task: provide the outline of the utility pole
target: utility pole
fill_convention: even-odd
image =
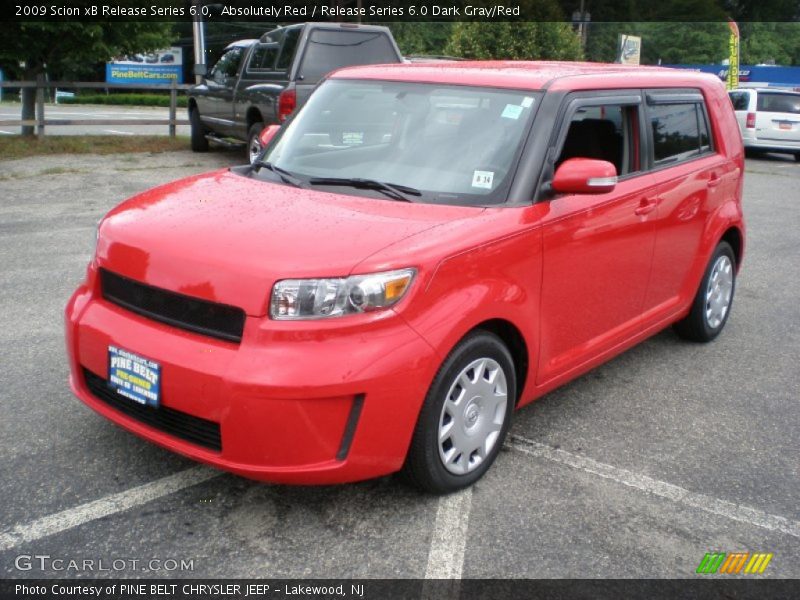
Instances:
[[[205,75],[207,74],[207,67],[205,57],[205,48],[204,25],[202,18],[202,4],[203,0],[193,0],[195,11],[193,18],[193,30],[194,64],[193,70],[195,77],[195,83],[201,84]]]
[[[588,24],[591,20],[591,15],[585,8],[585,0],[580,0],[579,10],[573,11],[571,20],[574,26],[577,26],[577,30],[581,40],[581,45],[585,50],[588,32]]]

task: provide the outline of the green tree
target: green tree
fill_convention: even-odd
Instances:
[[[555,22],[459,22],[455,26],[445,52],[449,55],[473,59],[558,60],[580,60],[583,56],[580,41],[570,24]]]
[[[69,76],[85,72],[87,67],[118,55],[152,51],[169,45],[173,38],[171,24],[163,22],[134,22],[120,21],[112,23],[66,21],[19,22],[15,21],[0,22],[0,63],[10,77],[31,80],[46,72],[52,76]],[[22,101],[22,120],[29,120],[35,118],[35,92],[33,88],[23,88]],[[23,135],[34,135],[33,127],[27,126],[22,129]]]
[[[398,22],[389,24],[394,37],[403,55],[443,55],[454,26],[453,22]]]
[[[641,23],[591,23],[588,35],[586,53],[590,60],[612,62],[617,59],[618,37],[620,33],[642,36],[641,64],[717,63],[727,57],[727,43],[729,32],[728,25],[724,21],[710,22],[660,22]]]
[[[565,22],[564,14],[556,0],[519,0],[521,11],[531,21],[519,22],[458,22],[454,27],[445,51],[449,55],[473,59],[564,60],[577,60],[583,57],[580,40],[570,24]]]
[[[740,24],[741,39],[740,44],[741,64],[758,64],[773,61],[778,65],[787,65],[800,64],[800,23],[796,22],[776,23],[761,23],[753,22]]]

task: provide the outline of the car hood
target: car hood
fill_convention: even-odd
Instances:
[[[98,266],[147,284],[191,296],[240,307],[252,315],[265,315],[272,286],[279,279],[348,275],[364,259],[386,247],[446,223],[479,215],[484,209],[478,208],[408,203],[301,189],[255,179],[226,170],[187,178],[149,190],[126,201],[111,211],[100,224],[96,258]],[[394,267],[414,266],[411,257],[408,262]]]

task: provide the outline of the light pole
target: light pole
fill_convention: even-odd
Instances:
[[[580,5],[579,10],[573,11],[571,20],[574,26],[576,26],[581,40],[582,47],[585,48],[587,39],[588,29],[587,25],[591,20],[591,15],[585,8],[585,0],[580,0]]]
[[[204,25],[202,18],[202,0],[193,0],[195,11],[193,18],[193,30],[194,64],[193,70],[196,84],[201,84],[207,72],[207,67],[205,59],[205,48]]]

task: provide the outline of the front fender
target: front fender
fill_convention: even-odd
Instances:
[[[535,228],[505,238],[487,243],[440,261],[426,288],[415,303],[416,309],[402,311],[403,318],[436,350],[441,362],[465,335],[486,321],[503,320],[514,326],[522,336],[530,358],[538,351],[538,312],[540,297],[542,265],[541,254],[541,228]],[[519,398],[526,398],[534,380],[530,372],[534,360],[528,360],[528,373],[518,374],[518,379],[526,382]],[[431,382],[438,369],[437,364],[430,374]]]

